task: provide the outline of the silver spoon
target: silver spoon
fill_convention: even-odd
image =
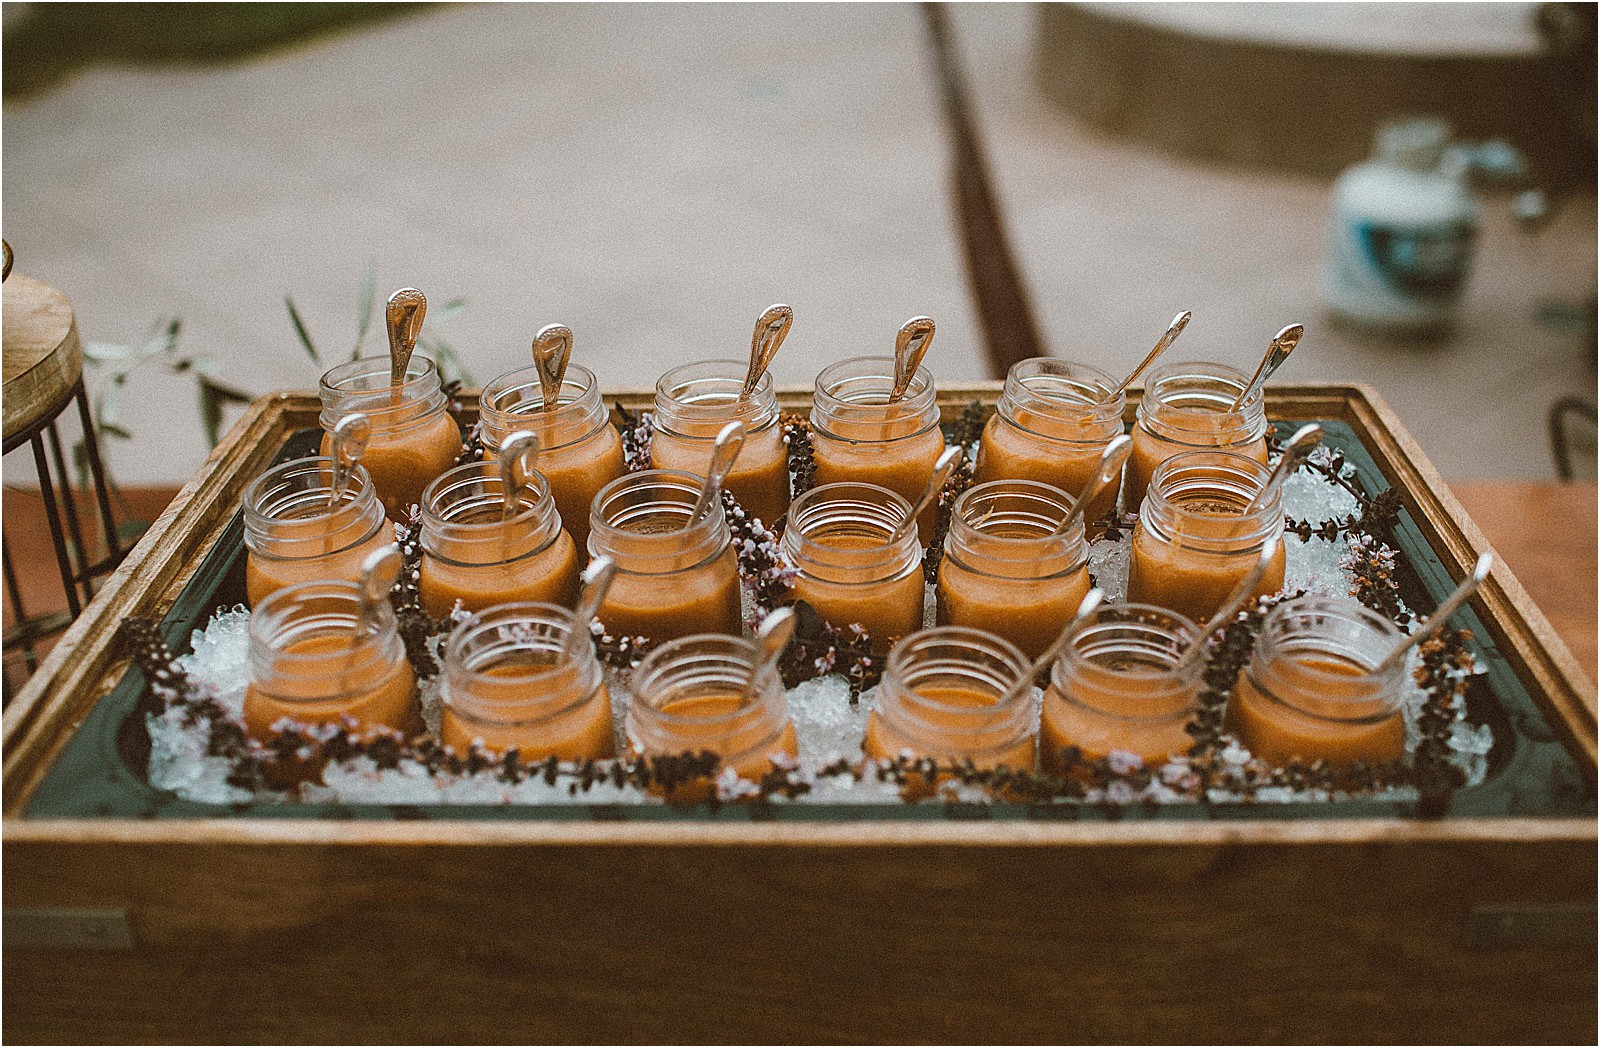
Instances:
[[[560,649],[560,657],[563,662],[569,661],[575,656],[580,638],[587,640],[590,635],[590,625],[598,614],[617,571],[616,561],[608,555],[600,554],[593,558],[581,576],[581,589],[574,613],[574,623]]]
[[[502,520],[510,520],[521,511],[521,492],[525,485],[526,473],[531,467],[531,461],[537,450],[538,440],[534,433],[525,430],[513,433],[502,442],[498,455],[499,473],[502,485],[503,512]]]
[[[565,324],[550,324],[539,331],[532,345],[532,356],[540,380],[544,411],[553,411],[558,404],[560,391],[570,359],[573,342],[573,331]]]
[[[938,496],[949,477],[964,456],[964,450],[957,445],[946,448],[936,462],[929,483],[911,509],[909,515],[896,526],[886,543],[891,545],[900,541],[916,527],[918,519]]]
[[[1256,561],[1230,594],[1216,614],[1202,626],[1192,643],[1182,654],[1174,667],[1174,671],[1186,669],[1204,652],[1207,638],[1230,621],[1254,595],[1256,588],[1273,562],[1281,541],[1274,536],[1265,543]]]
[[[1282,486],[1304,455],[1321,442],[1325,433],[1320,425],[1310,423],[1297,430],[1285,445],[1280,459],[1261,488],[1252,499],[1244,511],[1247,515],[1269,500]]]
[[[336,507],[341,502],[354,468],[365,452],[371,435],[371,425],[368,416],[359,412],[347,415],[339,420],[332,431],[330,452],[332,464],[330,507]]]
[[[1075,614],[1044,652],[1033,662],[1021,678],[1003,694],[995,705],[1000,705],[1018,698],[1032,688],[1039,675],[1051,667],[1082,624],[1096,612],[1103,600],[1103,592],[1098,588],[1091,588],[1086,594]]]
[[[1096,472],[1079,494],[1071,510],[1052,532],[1050,538],[1067,533],[1078,521],[1083,519],[1089,506],[1109,487],[1120,479],[1124,465],[1132,452],[1132,438],[1126,434],[1120,434],[1109,442],[1103,451]]]
[[[769,306],[761,315],[756,323],[752,339],[749,366],[738,398],[741,402],[752,395],[786,337],[793,322],[793,309],[782,303]]]
[[[1122,393],[1169,348],[1186,327],[1192,316],[1191,311],[1185,310],[1176,315],[1166,331],[1148,355],[1101,403],[1112,400]]]
[[[409,363],[419,338],[426,312],[426,298],[420,290],[413,288],[403,288],[393,293],[387,301],[386,324],[391,362],[391,386],[397,391],[405,382]]]
[[[377,631],[380,612],[399,578],[403,565],[403,558],[397,546],[391,544],[374,551],[363,560],[359,585],[361,602],[358,618],[358,633],[369,634]]]
[[[726,424],[715,438],[707,471],[706,482],[691,512],[686,528],[694,526],[712,507],[719,497],[725,480],[732,468],[744,444],[747,428],[744,422],[736,419]]]
[[[758,679],[778,660],[792,638],[796,627],[796,613],[792,607],[783,607],[768,613],[757,628],[755,639],[759,654],[752,664],[751,672],[741,693],[745,697],[754,693]]]
[[[1304,328],[1299,324],[1291,324],[1280,331],[1274,338],[1253,377],[1228,410],[1237,412],[1245,402],[1258,392],[1267,380],[1289,357],[1303,336]]]
[[[1401,662],[1409,649],[1444,625],[1447,619],[1469,599],[1487,578],[1494,564],[1494,554],[1485,551],[1478,559],[1471,575],[1460,583],[1457,587],[1436,609],[1433,615],[1392,649],[1373,671],[1374,675],[1389,671]]]
[[[931,318],[924,316],[915,316],[904,323],[897,333],[894,354],[894,380],[888,403],[895,403],[903,397],[932,342],[935,332],[935,323]]]

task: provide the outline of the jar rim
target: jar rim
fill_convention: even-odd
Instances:
[[[489,536],[511,524],[532,523],[535,516],[543,516],[546,510],[554,511],[552,490],[547,478],[536,469],[528,470],[525,479],[525,486],[520,493],[521,509],[510,518],[479,522],[465,522],[453,520],[436,508],[435,503],[441,496],[460,489],[457,482],[492,481],[497,489],[501,483],[498,464],[486,459],[453,467],[436,477],[423,492],[421,506],[424,526],[446,527],[465,536]],[[500,489],[498,502],[504,506],[504,492]]]
[[[352,466],[343,499],[338,505],[328,505],[323,512],[285,518],[269,512],[260,505],[270,483],[315,472],[330,479],[327,484],[319,484],[302,489],[306,499],[325,491],[331,496],[333,463],[331,456],[314,455],[289,460],[273,465],[252,480],[245,490],[242,503],[247,521],[253,518],[262,522],[316,522],[339,516],[351,509],[358,509],[365,501],[377,499],[370,473],[358,462]]]
[[[761,650],[753,639],[729,634],[699,633],[676,638],[652,649],[634,670],[634,680],[659,684],[657,678],[672,673],[674,660],[682,660],[697,648],[710,649],[697,653],[700,659],[714,659],[724,662],[732,669],[758,668]],[[651,720],[668,725],[709,727],[749,717],[752,711],[763,704],[763,697],[771,693],[775,685],[777,695],[785,694],[775,663],[762,667],[739,695],[739,699],[749,699],[733,709],[711,714],[675,713],[658,704],[666,698],[664,687],[647,688],[634,692],[630,710],[648,709]]]
[[[464,652],[466,646],[490,631],[512,628],[531,620],[563,630],[560,639],[551,636],[549,649],[563,656],[567,638],[584,630],[576,620],[576,613],[555,603],[520,601],[494,605],[472,615],[453,630],[444,650],[442,701],[458,714],[470,720],[501,725],[538,723],[563,716],[591,700],[604,682],[604,674],[593,672],[594,681],[570,701],[553,710],[542,710],[536,716],[510,721],[465,708],[455,693],[452,670],[466,674],[470,683],[487,678],[531,686],[551,680],[560,675],[577,673],[574,684],[582,684],[585,676],[598,667],[592,644],[579,644],[570,660],[553,662],[512,678],[494,678],[470,663]],[[472,695],[468,703],[487,710],[528,705],[527,698],[498,699]],[[522,648],[508,646],[525,642],[513,636],[507,645],[490,651],[491,657]]]

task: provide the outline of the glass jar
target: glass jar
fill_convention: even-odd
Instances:
[[[1249,377],[1226,365],[1202,362],[1173,363],[1152,372],[1138,406],[1132,449],[1125,474],[1123,507],[1136,513],[1158,466],[1173,456],[1191,450],[1220,450],[1245,455],[1265,465],[1268,455],[1265,437],[1268,425],[1262,392],[1254,395],[1236,411],[1229,410],[1235,399],[1248,387]]]
[[[1270,476],[1270,469],[1255,460],[1229,452],[1185,452],[1162,463],[1143,503],[1132,540],[1127,589],[1129,600],[1169,608],[1202,623],[1211,617],[1254,566],[1266,541],[1279,540],[1273,561],[1256,588],[1257,596],[1275,593],[1283,588],[1286,564],[1282,540],[1285,523],[1280,488],[1252,511],[1245,511]]]
[[[705,634],[678,638],[651,651],[635,671],[631,688],[632,696],[625,719],[625,734],[634,755],[656,759],[706,751],[717,754],[723,768],[733,768],[741,777],[755,781],[772,769],[773,756],[798,757],[798,740],[788,712],[784,688],[775,666],[769,666],[751,682],[751,673],[760,656],[756,642],[741,637]],[[672,801],[699,800],[709,791],[707,782],[681,784],[667,796]]]
[[[897,528],[909,519],[912,507],[903,497],[879,485],[849,482],[820,485],[798,496],[790,507],[788,525],[780,539],[780,552],[798,573],[793,582],[793,596],[810,604],[823,619],[842,630],[856,623],[870,633],[875,650],[886,652],[894,641],[921,628],[924,616],[924,580],[921,555],[915,528],[908,526],[897,541],[891,541]]]
[[[686,365],[667,372],[657,381],[654,405],[654,428],[651,441],[651,463],[654,468],[680,470],[704,476],[708,467],[715,438],[729,421],[742,420],[747,428],[745,441],[724,484],[748,513],[770,526],[776,523],[787,508],[791,494],[786,449],[771,373],[764,372],[749,399],[739,400],[747,363],[729,360],[711,360]]]
[[[969,760],[981,770],[1001,766],[1030,771],[1034,768],[1037,712],[1031,688],[1002,703],[1005,693],[1030,670],[1029,661],[1013,644],[982,630],[945,626],[923,630],[901,639],[891,651],[869,719],[863,749],[869,758],[886,759],[908,752],[917,758],[932,758],[942,763]]]
[[[439,619],[451,613],[458,599],[467,612],[478,612],[492,605],[514,602],[573,603],[579,586],[576,547],[563,527],[546,479],[539,472],[530,470],[520,493],[520,507],[512,519],[506,520],[504,491],[497,461],[471,463],[451,469],[434,481],[424,494],[421,539],[423,551],[419,583],[421,603],[428,614]]]
[[[892,490],[914,505],[930,481],[934,466],[945,447],[933,378],[926,368],[918,367],[901,400],[889,402],[894,380],[893,357],[861,357],[842,360],[824,369],[816,378],[810,421],[815,464],[814,482],[819,485],[850,481],[878,485]],[[924,545],[932,539],[937,509],[932,504],[918,521],[919,539]]]
[[[586,624],[577,624],[573,612],[549,603],[521,602],[501,604],[479,613],[452,631],[443,657],[441,741],[463,755],[475,741],[496,757],[514,749],[525,764],[554,757],[571,762],[605,758],[615,755],[611,702]],[[569,655],[565,650],[567,639],[576,630],[584,636]]]
[[[1077,747],[1088,760],[1102,759],[1114,750],[1134,754],[1148,766],[1162,765],[1171,756],[1187,753],[1193,742],[1186,729],[1197,708],[1205,661],[1197,658],[1180,668],[1181,657],[1195,641],[1199,628],[1182,615],[1146,604],[1102,605],[1075,633],[1051,669],[1050,684],[1043,700],[1040,737],[1041,767],[1048,772],[1061,775],[1065,770],[1062,754],[1067,747]]]
[[[436,365],[424,356],[414,355],[408,363],[405,381],[398,388],[391,386],[389,358],[362,358],[330,370],[322,377],[319,390],[322,406],[320,421],[324,434],[320,454],[331,455],[331,435],[336,425],[349,414],[364,413],[371,422],[371,436],[360,461],[370,474],[389,518],[405,523],[410,505],[419,504],[426,485],[455,463],[462,450],[461,431],[450,413]]]
[[[591,506],[599,489],[627,472],[620,435],[601,399],[598,382],[592,371],[574,363],[566,370],[555,408],[546,412],[537,368],[531,365],[498,376],[484,388],[480,401],[480,432],[489,458],[497,454],[503,441],[514,432],[526,430],[537,435],[538,467],[548,481],[559,514],[580,550],[587,544]]]
[[[624,475],[604,487],[595,498],[590,521],[589,553],[611,555],[618,569],[598,615],[612,636],[642,635],[658,642],[699,633],[739,634],[741,627],[740,578],[725,516],[716,503],[696,523],[688,520],[705,482],[699,477],[678,471],[648,470]]]
[[[1115,393],[1116,381],[1097,368],[1052,358],[1033,358],[1018,362],[1010,368],[996,410],[984,427],[973,479],[979,484],[999,480],[1029,480],[1051,485],[1077,496],[1093,478],[1106,445],[1123,432],[1124,393]],[[1115,508],[1119,485],[1112,485],[1088,508],[1087,519],[1093,524]]]
[[[1390,620],[1350,598],[1301,597],[1278,604],[1266,617],[1247,666],[1240,674],[1226,713],[1227,728],[1256,756],[1280,766],[1296,756],[1308,762],[1320,759],[1338,767],[1359,759],[1373,764],[1402,759],[1405,753],[1405,729],[1401,708],[1407,677],[1404,662],[1380,673],[1373,672],[1404,635]]]
[[[335,580],[359,581],[365,557],[395,540],[369,473],[359,464],[354,467],[338,504],[332,501],[332,459],[312,456],[276,465],[251,482],[243,498],[244,541],[247,548],[246,585],[248,603],[253,607],[281,588],[299,582]]]
[[[1027,480],[1001,480],[970,487],[954,504],[936,586],[939,623],[987,629],[1016,645],[1031,659],[1042,655],[1073,615],[1090,588],[1084,527],[1081,520],[1059,536],[1053,533],[1072,511],[1075,501],[1055,486]]]
[[[248,658],[250,677],[244,703],[244,719],[250,735],[264,741],[271,737],[273,724],[285,716],[307,725],[338,723],[345,715],[355,719],[359,731],[387,727],[409,736],[422,731],[413,673],[397,630],[393,611],[386,600],[376,605],[374,624],[362,625],[362,595],[357,583],[341,581],[302,582],[280,589],[261,602],[250,615]]]

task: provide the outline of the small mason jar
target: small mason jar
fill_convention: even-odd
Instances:
[[[654,427],[651,442],[651,463],[654,468],[679,470],[705,476],[716,436],[730,421],[741,420],[747,427],[745,441],[723,485],[748,513],[770,526],[776,524],[790,502],[790,485],[786,449],[771,373],[764,372],[749,399],[739,399],[747,363],[733,360],[713,360],[689,364],[669,371],[657,381],[654,405]]]
[[[1285,557],[1282,540],[1285,525],[1280,488],[1253,510],[1245,511],[1270,477],[1270,470],[1256,460],[1232,453],[1197,451],[1174,456],[1160,466],[1142,506],[1132,540],[1127,589],[1129,600],[1165,607],[1202,622],[1217,612],[1230,593],[1253,568],[1265,543],[1278,539],[1277,553],[1257,587],[1257,596],[1275,593],[1284,587]]]
[[[1083,490],[1096,473],[1102,453],[1111,440],[1123,433],[1124,394],[1115,391],[1117,381],[1094,367],[1053,358],[1031,358],[1010,367],[996,410],[983,429],[974,475],[978,484],[999,480],[1028,480],[1049,484],[1075,495]],[[1086,516],[1091,523],[1105,517],[1115,506],[1119,487],[1112,484],[1090,507]]]
[[[349,414],[363,413],[371,420],[371,435],[360,463],[369,471],[388,516],[396,522],[405,522],[410,505],[418,504],[427,485],[455,462],[463,449],[459,427],[448,411],[448,401],[435,363],[417,354],[409,361],[404,382],[399,387],[391,386],[389,358],[362,358],[330,370],[321,379],[319,393],[322,405],[320,420],[324,433],[320,454],[331,455],[331,435],[336,425]]]
[[[1186,617],[1148,604],[1103,604],[1075,633],[1053,667],[1042,707],[1040,739],[1041,767],[1056,775],[1066,771],[1062,751],[1075,746],[1087,760],[1101,759],[1113,751],[1132,753],[1150,767],[1164,763],[1171,756],[1187,753],[1193,742],[1186,729],[1197,708],[1205,662],[1198,658],[1180,666],[1182,656],[1195,641],[1199,629]]]
[[[496,461],[471,463],[451,469],[434,481],[424,494],[421,539],[423,551],[419,583],[421,603],[428,614],[439,619],[451,613],[458,599],[465,610],[475,613],[495,604],[531,601],[570,605],[577,595],[578,569],[575,545],[563,526],[545,478],[537,471],[528,472],[515,515],[506,520],[504,489]]]
[[[819,485],[850,481],[884,486],[914,504],[929,483],[935,464],[945,447],[933,378],[926,368],[918,367],[902,399],[889,402],[894,380],[893,357],[860,357],[840,361],[824,369],[816,378],[810,418],[815,465],[814,482]],[[932,539],[936,516],[934,505],[918,521],[919,539],[925,544]]]
[[[388,727],[409,736],[422,730],[413,674],[388,601],[377,603],[373,622],[362,623],[362,593],[357,583],[341,581],[300,582],[276,591],[255,608],[249,620],[248,666],[251,675],[244,702],[244,717],[248,733],[262,741],[271,737],[273,724],[285,716],[308,725],[335,723],[349,715],[362,730]]]
[[[1001,766],[1030,771],[1034,768],[1038,716],[1031,688],[1004,702],[999,701],[1030,669],[1029,661],[1013,644],[983,630],[946,626],[923,630],[901,639],[892,649],[869,717],[863,748],[868,758],[894,758],[905,752],[944,763],[971,760],[980,770]]]
[[[793,596],[810,604],[823,619],[842,630],[856,623],[869,632],[875,649],[884,653],[896,639],[921,629],[924,613],[924,582],[922,558],[915,527],[908,526],[896,541],[893,533],[911,517],[911,504],[895,492],[874,484],[841,482],[817,486],[797,497],[789,509],[789,523],[780,540],[780,552],[798,573],[793,582]]]
[[[590,370],[574,363],[568,367],[554,409],[546,411],[537,367],[529,366],[500,375],[485,387],[480,398],[480,432],[490,459],[513,432],[528,430],[537,436],[538,469],[547,479],[559,514],[579,548],[583,548],[588,539],[591,505],[600,489],[627,471],[620,437],[601,399],[598,381]]]
[[[798,740],[788,712],[785,692],[775,664],[750,678],[761,654],[754,640],[728,635],[702,634],[679,638],[652,650],[635,671],[630,689],[632,697],[625,717],[625,734],[634,756],[657,758],[709,751],[719,756],[723,768],[732,768],[742,777],[755,781],[772,769],[773,757],[798,757]],[[706,783],[681,785],[668,799],[692,800],[704,795]]]
[[[1026,480],[1002,480],[980,484],[965,491],[954,504],[937,582],[938,620],[943,624],[987,629],[1016,645],[1030,658],[1037,658],[1053,643],[1063,626],[1072,618],[1091,585],[1087,569],[1087,548],[1082,520],[1058,535],[1055,530],[1073,510],[1075,500],[1053,485]]]
[[[498,605],[482,611],[452,631],[445,651],[442,687],[441,741],[463,755],[476,742],[496,757],[514,749],[526,763],[553,757],[574,762],[615,755],[611,702],[586,624],[577,623],[573,612],[550,603],[518,602]],[[567,639],[575,630],[583,635],[568,654]]]
[[[696,522],[689,519],[705,481],[680,471],[648,470],[624,475],[601,489],[592,506],[588,546],[591,556],[609,555],[617,562],[617,571],[598,615],[612,636],[641,635],[658,642],[698,633],[738,634],[741,630],[740,583],[736,558],[721,505],[715,504]]]
[[[1169,364],[1152,372],[1139,403],[1133,433],[1132,451],[1125,471],[1123,508],[1136,513],[1157,468],[1170,457],[1191,450],[1219,450],[1242,454],[1265,465],[1268,455],[1265,437],[1268,425],[1262,392],[1256,393],[1236,411],[1229,410],[1235,399],[1248,387],[1249,377],[1226,365],[1202,362]]]
[[[1294,758],[1326,761],[1338,767],[1359,759],[1373,764],[1402,759],[1405,753],[1405,730],[1401,707],[1408,674],[1403,662],[1381,673],[1373,672],[1404,635],[1390,620],[1350,598],[1307,597],[1286,601],[1273,608],[1264,622],[1248,664],[1239,677],[1225,717],[1230,731],[1256,756],[1278,766]]]
[[[335,505],[332,495],[332,459],[322,456],[288,461],[271,468],[250,484],[243,498],[244,541],[247,548],[246,585],[248,603],[254,608],[275,591],[298,582],[339,580],[358,582],[365,557],[395,540],[369,473],[359,464],[352,469],[343,494]]]

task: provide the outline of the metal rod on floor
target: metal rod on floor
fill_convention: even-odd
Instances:
[[[59,511],[41,436],[36,432],[29,440],[33,452],[45,510],[63,586],[68,602],[70,615],[74,618],[81,612],[81,608],[63,533]]]

